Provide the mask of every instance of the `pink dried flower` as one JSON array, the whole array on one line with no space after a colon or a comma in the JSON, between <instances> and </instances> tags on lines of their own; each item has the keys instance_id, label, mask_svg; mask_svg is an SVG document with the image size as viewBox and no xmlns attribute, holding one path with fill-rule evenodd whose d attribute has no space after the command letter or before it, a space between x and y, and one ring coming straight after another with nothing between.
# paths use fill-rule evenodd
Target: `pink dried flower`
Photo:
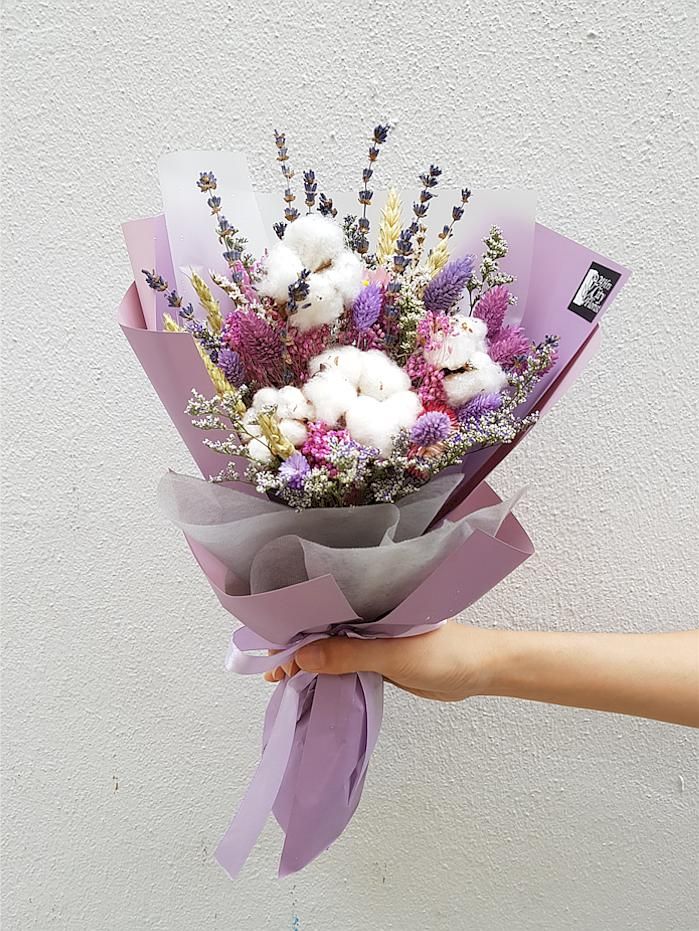
<instances>
[{"instance_id":1,"label":"pink dried flower","mask_svg":"<svg viewBox=\"0 0 699 931\"><path fill-rule=\"evenodd\" d=\"M240 321L241 311L235 311L228 314L224 322L221 335L222 340L231 350L237 350L240 337Z\"/></svg>"},{"instance_id":2,"label":"pink dried flower","mask_svg":"<svg viewBox=\"0 0 699 931\"><path fill-rule=\"evenodd\" d=\"M408 359L406 365L406 370L414 384L417 384L424 376L427 369L427 363L421 351L412 354Z\"/></svg>"},{"instance_id":3,"label":"pink dried flower","mask_svg":"<svg viewBox=\"0 0 699 931\"><path fill-rule=\"evenodd\" d=\"M309 377L308 364L311 358L320 354L326 348L330 338L330 326L325 326L302 332L294 327L289 327L286 344L291 365L296 384L303 384Z\"/></svg>"},{"instance_id":4,"label":"pink dried flower","mask_svg":"<svg viewBox=\"0 0 699 931\"><path fill-rule=\"evenodd\" d=\"M424 357L421 351L417 351L408 358L405 368L425 408L437 410L447 406L447 400L443 385L444 373L439 369L430 365Z\"/></svg>"},{"instance_id":5,"label":"pink dried flower","mask_svg":"<svg viewBox=\"0 0 699 931\"><path fill-rule=\"evenodd\" d=\"M516 357L527 353L530 347L530 343L523 329L518 326L508 326L501 329L497 338L489 343L488 352L493 361L506 368L511 367Z\"/></svg>"},{"instance_id":6,"label":"pink dried flower","mask_svg":"<svg viewBox=\"0 0 699 931\"><path fill-rule=\"evenodd\" d=\"M483 320L488 325L487 335L490 340L496 339L500 333L506 312L509 305L510 293L505 285L499 285L490 289L483 294L476 304L473 313L477 317Z\"/></svg>"},{"instance_id":7,"label":"pink dried flower","mask_svg":"<svg viewBox=\"0 0 699 931\"><path fill-rule=\"evenodd\" d=\"M236 349L240 356L247 375L263 386L281 384L283 379L283 346L280 334L268 322L252 311L238 311L229 316L234 316L233 329L237 334L237 346L230 347Z\"/></svg>"},{"instance_id":8,"label":"pink dried flower","mask_svg":"<svg viewBox=\"0 0 699 931\"><path fill-rule=\"evenodd\" d=\"M340 345L353 345L363 351L374 349L386 350L386 336L385 332L379 323L375 323L373 326L364 332L359 332L352 324L348 324L340 333L337 340Z\"/></svg>"},{"instance_id":9,"label":"pink dried flower","mask_svg":"<svg viewBox=\"0 0 699 931\"><path fill-rule=\"evenodd\" d=\"M364 350L377 349L384 350L385 346L386 336L384 331L381 326L377 323L364 334L360 348Z\"/></svg>"},{"instance_id":10,"label":"pink dried flower","mask_svg":"<svg viewBox=\"0 0 699 931\"><path fill-rule=\"evenodd\" d=\"M351 437L347 430L331 430L327 424L321 421L317 421L307 424L308 437L302 448L302 452L311 466L324 466L331 477L336 477L338 473L337 469L332 462L332 456L331 439L351 442Z\"/></svg>"},{"instance_id":11,"label":"pink dried flower","mask_svg":"<svg viewBox=\"0 0 699 931\"><path fill-rule=\"evenodd\" d=\"M453 329L453 318L446 314L441 313L439 314L428 314L420 320L417 327L418 341L423 347L425 351L429 351L437 347L441 342L444 337L452 333Z\"/></svg>"},{"instance_id":12,"label":"pink dried flower","mask_svg":"<svg viewBox=\"0 0 699 931\"><path fill-rule=\"evenodd\" d=\"M257 303L259 297L252 284L250 276L240 260L234 264L234 272L240 276L239 286L243 294L250 303ZM255 263L252 267L253 271L258 263Z\"/></svg>"},{"instance_id":13,"label":"pink dried flower","mask_svg":"<svg viewBox=\"0 0 699 931\"><path fill-rule=\"evenodd\" d=\"M443 384L444 378L444 372L441 370L428 365L422 378L422 381L418 388L417 392L424 406L446 405L447 399Z\"/></svg>"}]
</instances>

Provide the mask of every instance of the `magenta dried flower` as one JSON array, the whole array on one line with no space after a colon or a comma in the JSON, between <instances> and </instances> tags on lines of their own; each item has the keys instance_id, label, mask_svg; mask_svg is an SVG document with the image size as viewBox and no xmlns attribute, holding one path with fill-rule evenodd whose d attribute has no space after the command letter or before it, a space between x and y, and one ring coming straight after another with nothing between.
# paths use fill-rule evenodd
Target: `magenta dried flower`
<instances>
[{"instance_id":1,"label":"magenta dried flower","mask_svg":"<svg viewBox=\"0 0 699 931\"><path fill-rule=\"evenodd\" d=\"M237 344L236 348L248 376L254 378L260 385L272 385L281 383L283 345L279 333L266 321L252 311L231 314L235 318L234 327L237 332Z\"/></svg>"},{"instance_id":2,"label":"magenta dried flower","mask_svg":"<svg viewBox=\"0 0 699 931\"><path fill-rule=\"evenodd\" d=\"M330 336L330 327L326 325L303 333L295 328L290 328L287 334L286 341L291 370L297 383L303 384L309 379L308 364L311 358L320 354L327 346Z\"/></svg>"},{"instance_id":3,"label":"magenta dried flower","mask_svg":"<svg viewBox=\"0 0 699 931\"><path fill-rule=\"evenodd\" d=\"M451 261L431 280L425 289L423 299L426 310L433 313L448 313L460 298L473 269L473 256L467 256Z\"/></svg>"},{"instance_id":4,"label":"magenta dried flower","mask_svg":"<svg viewBox=\"0 0 699 931\"><path fill-rule=\"evenodd\" d=\"M420 385L417 390L418 395L424 406L444 405L448 402L444 386L444 372L440 369L427 365Z\"/></svg>"},{"instance_id":5,"label":"magenta dried flower","mask_svg":"<svg viewBox=\"0 0 699 931\"><path fill-rule=\"evenodd\" d=\"M527 353L530 347L530 343L523 329L518 326L507 326L502 329L497 338L489 344L488 353L493 360L505 368L512 366L516 358Z\"/></svg>"},{"instance_id":6,"label":"magenta dried flower","mask_svg":"<svg viewBox=\"0 0 699 931\"><path fill-rule=\"evenodd\" d=\"M302 448L302 452L312 466L320 466L326 468L330 477L338 476L338 471L333 461L333 453L338 444L345 444L352 443L351 437L347 430L332 430L325 422L317 421L308 424L308 437Z\"/></svg>"},{"instance_id":7,"label":"magenta dried flower","mask_svg":"<svg viewBox=\"0 0 699 931\"><path fill-rule=\"evenodd\" d=\"M487 335L490 340L495 340L499 335L503 325L504 319L510 300L510 293L505 285L500 285L490 289L483 294L476 304L473 312L474 316L479 318L487 324Z\"/></svg>"},{"instance_id":8,"label":"magenta dried flower","mask_svg":"<svg viewBox=\"0 0 699 931\"><path fill-rule=\"evenodd\" d=\"M408 358L406 365L406 371L415 385L424 377L428 369L428 365L426 360L421 352L416 352Z\"/></svg>"},{"instance_id":9,"label":"magenta dried flower","mask_svg":"<svg viewBox=\"0 0 699 931\"><path fill-rule=\"evenodd\" d=\"M429 313L419 321L417 328L417 333L418 341L422 347L423 351L429 351L438 347L442 342L445 336L451 335L453 331L453 318L445 313L439 313L435 314Z\"/></svg>"}]
</instances>

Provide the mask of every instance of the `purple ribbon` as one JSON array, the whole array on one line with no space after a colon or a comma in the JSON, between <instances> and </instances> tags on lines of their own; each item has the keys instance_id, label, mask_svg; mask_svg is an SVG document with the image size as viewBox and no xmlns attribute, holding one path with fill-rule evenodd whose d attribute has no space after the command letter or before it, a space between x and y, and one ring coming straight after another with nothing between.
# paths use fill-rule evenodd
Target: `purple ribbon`
<instances>
[{"instance_id":1,"label":"purple ribbon","mask_svg":"<svg viewBox=\"0 0 699 931\"><path fill-rule=\"evenodd\" d=\"M383 713L383 679L379 674L363 672L334 676L300 672L278 683L267 710L261 760L236 813L217 848L215 857L232 879L238 875L272 811L286 834L279 870L280 877L299 870L326 849L344 830L359 802L371 754L375 748ZM232 634L225 668L243 675L261 674L288 661L305 645L336 635L368 639L414 636L439 628L445 621L412 626L387 627L379 622L364 626L342 625L335 629L307 634L287 644L272 643L243 625ZM275 651L275 655L254 655L255 651Z\"/></svg>"}]
</instances>

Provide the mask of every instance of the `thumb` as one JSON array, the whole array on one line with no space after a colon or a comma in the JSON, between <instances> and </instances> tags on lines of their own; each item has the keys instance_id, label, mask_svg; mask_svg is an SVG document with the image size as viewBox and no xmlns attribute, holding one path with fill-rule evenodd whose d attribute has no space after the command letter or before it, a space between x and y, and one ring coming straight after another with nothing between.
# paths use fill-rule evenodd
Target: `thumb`
<instances>
[{"instance_id":1,"label":"thumb","mask_svg":"<svg viewBox=\"0 0 699 931\"><path fill-rule=\"evenodd\" d=\"M336 675L353 672L374 672L388 676L394 659L394 643L386 639L367 640L342 636L331 638L311 644L301 649L295 656L295 660L301 670L309 672Z\"/></svg>"}]
</instances>

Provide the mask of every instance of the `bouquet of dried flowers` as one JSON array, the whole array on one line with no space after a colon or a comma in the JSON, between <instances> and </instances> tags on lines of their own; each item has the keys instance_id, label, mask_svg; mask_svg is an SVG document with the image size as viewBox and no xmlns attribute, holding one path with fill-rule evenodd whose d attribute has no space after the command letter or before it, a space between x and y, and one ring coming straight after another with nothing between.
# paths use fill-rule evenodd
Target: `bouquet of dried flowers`
<instances>
[{"instance_id":1,"label":"bouquet of dried flowers","mask_svg":"<svg viewBox=\"0 0 699 931\"><path fill-rule=\"evenodd\" d=\"M368 251L374 168L390 127L375 126L358 196L361 212L339 219L331 197L318 192L315 171L304 171L305 212L294 207L293 177L284 133L274 133L284 181L284 219L273 226L279 242L257 258L246 251L247 239L225 216L215 173L203 170L196 181L210 211L229 274L211 273L209 282L193 270L189 276L200 306L188 305L156 270L143 270L150 288L165 292L173 314L165 317L165 329L188 331L198 343L217 392L212 398L195 392L188 409L200 429L225 432L225 438L203 440L229 460L216 480L240 479L239 456L249 460L243 476L261 491L298 509L397 501L476 449L511 442L536 419L536 413L519 417L520 406L555 361L557 339L552 336L533 344L521 326L507 324L513 278L500 269L509 247L498 227L490 228L479 264L472 255L449 256L449 240L472 199L466 187L432 248L428 248L426 220L442 171L434 164L419 176L420 187L407 218L395 190L390 191L379 220L376 252Z\"/></svg>"},{"instance_id":2,"label":"bouquet of dried flowers","mask_svg":"<svg viewBox=\"0 0 699 931\"><path fill-rule=\"evenodd\" d=\"M206 480L168 473L159 483L160 506L186 538L222 606L242 624L232 634L226 666L237 673L257 675L290 659L303 645L328 637L407 637L429 632L474 603L530 556L534 549L510 508L483 479L573 380L598 344L598 318L629 273L611 261L534 222L534 202L527 194L458 190L439 200L441 169L432 164L420 176L414 196L391 189L382 199L373 191L375 166L391 131L377 124L371 136L357 199L321 192L315 170L303 171L303 209L299 209L285 134L274 133L283 180L283 219L277 201L254 192L243 156L230 153L172 153L159 163L165 215L124 225L135 280L120 306L120 324ZM285 834L279 875L301 869L342 834L359 802L382 718L383 680L371 672L332 677L299 672L279 682L266 711L261 761L237 812L217 849L216 858L231 876L238 874L272 811ZM380 198L383 206L372 228L372 210Z\"/></svg>"}]
</instances>

